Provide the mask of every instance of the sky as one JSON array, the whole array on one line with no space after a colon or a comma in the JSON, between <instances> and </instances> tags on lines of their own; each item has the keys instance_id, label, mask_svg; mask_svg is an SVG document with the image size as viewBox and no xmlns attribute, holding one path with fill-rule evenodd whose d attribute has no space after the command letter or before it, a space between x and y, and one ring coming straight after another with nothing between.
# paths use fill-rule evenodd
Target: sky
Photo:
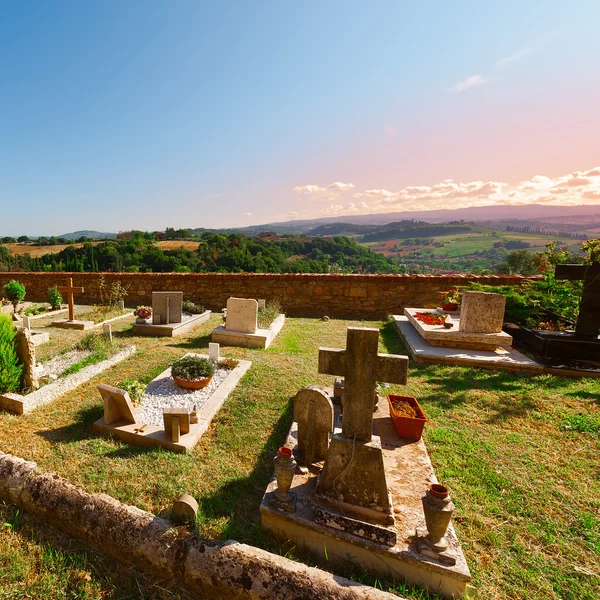
<instances>
[{"instance_id":1,"label":"sky","mask_svg":"<svg viewBox=\"0 0 600 600\"><path fill-rule=\"evenodd\" d=\"M229 227L308 218L500 204L600 204L600 34L600 3L595 0L505 2L457 1L268 1L112 0L47 2L6 0L0 8L0 235L55 235L85 229L114 232L132 229L163 230L167 227Z\"/></svg>"}]
</instances>

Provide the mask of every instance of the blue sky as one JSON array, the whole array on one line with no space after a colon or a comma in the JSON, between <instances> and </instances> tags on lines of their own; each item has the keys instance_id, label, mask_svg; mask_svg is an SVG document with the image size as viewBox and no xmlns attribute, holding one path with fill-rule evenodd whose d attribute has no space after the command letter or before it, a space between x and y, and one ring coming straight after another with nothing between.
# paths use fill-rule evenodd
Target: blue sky
<instances>
[{"instance_id":1,"label":"blue sky","mask_svg":"<svg viewBox=\"0 0 600 600\"><path fill-rule=\"evenodd\" d=\"M503 203L600 203L600 128L597 110L600 98L598 71L600 3L596 2L426 2L160 2L152 1L4 2L0 24L0 235L52 235L85 228L107 231L243 225L296 218Z\"/></svg>"}]
</instances>

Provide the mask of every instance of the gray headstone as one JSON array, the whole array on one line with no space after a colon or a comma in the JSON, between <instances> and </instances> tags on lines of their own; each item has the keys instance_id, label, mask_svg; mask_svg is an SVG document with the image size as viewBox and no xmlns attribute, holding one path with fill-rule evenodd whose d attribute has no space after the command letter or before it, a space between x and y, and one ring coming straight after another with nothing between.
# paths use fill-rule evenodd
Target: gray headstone
<instances>
[{"instance_id":1,"label":"gray headstone","mask_svg":"<svg viewBox=\"0 0 600 600\"><path fill-rule=\"evenodd\" d=\"M266 300L264 299L259 299L257 300L258 304L258 310L264 310L266 307Z\"/></svg>"},{"instance_id":2,"label":"gray headstone","mask_svg":"<svg viewBox=\"0 0 600 600\"><path fill-rule=\"evenodd\" d=\"M153 316L157 316L160 320L160 324L182 323L182 314L183 292L173 292L167 291L165 292L152 292L152 301L153 323L156 323Z\"/></svg>"},{"instance_id":3,"label":"gray headstone","mask_svg":"<svg viewBox=\"0 0 600 600\"><path fill-rule=\"evenodd\" d=\"M103 325L103 334L106 339L111 342L113 341L112 332L112 328L110 323L106 323L104 324Z\"/></svg>"},{"instance_id":4,"label":"gray headstone","mask_svg":"<svg viewBox=\"0 0 600 600\"><path fill-rule=\"evenodd\" d=\"M325 459L329 445L329 435L333 431L334 417L334 410L333 405L327 393L317 386L307 386L297 393L294 403L294 420L298 425L298 448L299 452L305 460L306 464L310 465Z\"/></svg>"},{"instance_id":5,"label":"gray headstone","mask_svg":"<svg viewBox=\"0 0 600 600\"><path fill-rule=\"evenodd\" d=\"M464 291L462 295L461 312L459 324L459 331L467 333L497 333L501 332L503 328L506 299L504 295L486 292Z\"/></svg>"},{"instance_id":6,"label":"gray headstone","mask_svg":"<svg viewBox=\"0 0 600 600\"><path fill-rule=\"evenodd\" d=\"M218 363L220 356L220 344L218 343L209 342L208 351L209 349L209 360L214 363Z\"/></svg>"}]
</instances>

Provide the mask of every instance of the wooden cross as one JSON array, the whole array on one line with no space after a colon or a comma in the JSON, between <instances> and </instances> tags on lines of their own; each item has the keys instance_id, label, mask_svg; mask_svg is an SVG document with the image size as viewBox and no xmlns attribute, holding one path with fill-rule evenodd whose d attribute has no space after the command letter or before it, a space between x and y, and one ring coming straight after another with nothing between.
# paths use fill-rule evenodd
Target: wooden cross
<instances>
[{"instance_id":1,"label":"wooden cross","mask_svg":"<svg viewBox=\"0 0 600 600\"><path fill-rule=\"evenodd\" d=\"M319 373L341 376L345 377L344 392L342 430L342 436L364 442L370 442L372 437L373 405L373 395L377 381L403 384L407 382L408 357L398 355L378 354L379 331L373 328L349 327L347 331L347 350L319 348Z\"/></svg>"},{"instance_id":2,"label":"wooden cross","mask_svg":"<svg viewBox=\"0 0 600 600\"><path fill-rule=\"evenodd\" d=\"M576 335L590 336L597 338L600 332L600 264L594 263L590 265L579 265L569 264L557 265L555 272L556 279L565 280L583 280L583 292L581 300L576 330Z\"/></svg>"},{"instance_id":3,"label":"wooden cross","mask_svg":"<svg viewBox=\"0 0 600 600\"><path fill-rule=\"evenodd\" d=\"M74 293L84 293L84 287L73 287L73 282L72 278L68 278L66 286L61 286L57 287L57 290L62 293L66 293L67 295L69 311L69 320L72 321L74 320Z\"/></svg>"}]
</instances>

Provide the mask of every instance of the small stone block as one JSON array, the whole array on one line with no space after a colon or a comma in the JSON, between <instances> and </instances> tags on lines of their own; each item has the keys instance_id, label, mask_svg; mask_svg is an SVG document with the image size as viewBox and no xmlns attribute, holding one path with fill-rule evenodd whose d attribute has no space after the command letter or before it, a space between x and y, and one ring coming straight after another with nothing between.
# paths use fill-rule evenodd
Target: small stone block
<instances>
[{"instance_id":1,"label":"small stone block","mask_svg":"<svg viewBox=\"0 0 600 600\"><path fill-rule=\"evenodd\" d=\"M393 527L385 527L352 518L346 515L331 511L319 506L315 506L315 522L319 524L363 538L381 544L392 547L396 545L397 539L397 534Z\"/></svg>"},{"instance_id":2,"label":"small stone block","mask_svg":"<svg viewBox=\"0 0 600 600\"><path fill-rule=\"evenodd\" d=\"M120 310L124 310L125 308L124 300L119 300L118 303L118 307Z\"/></svg>"},{"instance_id":3,"label":"small stone block","mask_svg":"<svg viewBox=\"0 0 600 600\"><path fill-rule=\"evenodd\" d=\"M178 523L189 523L195 521L199 506L196 500L191 496L187 494L181 494L175 502L172 508L172 520Z\"/></svg>"},{"instance_id":4,"label":"small stone block","mask_svg":"<svg viewBox=\"0 0 600 600\"><path fill-rule=\"evenodd\" d=\"M106 323L104 324L103 325L103 334L105 338L111 342L113 341L112 333L111 323Z\"/></svg>"},{"instance_id":5,"label":"small stone block","mask_svg":"<svg viewBox=\"0 0 600 600\"><path fill-rule=\"evenodd\" d=\"M26 329L30 330L31 329L31 325L29 316L23 316L23 325Z\"/></svg>"},{"instance_id":6,"label":"small stone block","mask_svg":"<svg viewBox=\"0 0 600 600\"><path fill-rule=\"evenodd\" d=\"M449 545L448 549L443 552L438 552L429 546L425 540L427 534L427 530L417 529L416 533L417 541L417 549L420 554L447 564L452 565L456 565L456 552Z\"/></svg>"},{"instance_id":7,"label":"small stone block","mask_svg":"<svg viewBox=\"0 0 600 600\"><path fill-rule=\"evenodd\" d=\"M179 418L179 429L181 436L190 432L190 408L176 407L178 408L163 408L163 414L164 430L170 435L173 429L172 420L173 416ZM178 441L177 439L172 441Z\"/></svg>"},{"instance_id":8,"label":"small stone block","mask_svg":"<svg viewBox=\"0 0 600 600\"><path fill-rule=\"evenodd\" d=\"M220 356L220 345L219 343L209 342L208 348L209 352L209 360L214 363L218 363Z\"/></svg>"},{"instance_id":9,"label":"small stone block","mask_svg":"<svg viewBox=\"0 0 600 600\"><path fill-rule=\"evenodd\" d=\"M179 442L180 436L180 420L178 416L172 414L171 419L171 440L174 442Z\"/></svg>"}]
</instances>

